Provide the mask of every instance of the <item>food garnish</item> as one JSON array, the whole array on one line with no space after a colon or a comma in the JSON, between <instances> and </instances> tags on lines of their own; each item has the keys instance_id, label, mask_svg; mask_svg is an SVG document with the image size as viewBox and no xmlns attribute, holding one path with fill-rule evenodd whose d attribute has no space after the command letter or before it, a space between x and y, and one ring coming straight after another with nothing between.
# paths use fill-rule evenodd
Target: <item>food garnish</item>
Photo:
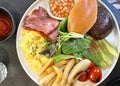
<instances>
[{"instance_id":1,"label":"food garnish","mask_svg":"<svg viewBox=\"0 0 120 86\"><path fill-rule=\"evenodd\" d=\"M79 33L84 35L85 33L89 31L96 21L97 17L97 0L77 0L75 3L74 7L72 8L68 17L69 17L68 20L68 31L70 32L74 32Z\"/></svg>"},{"instance_id":2,"label":"food garnish","mask_svg":"<svg viewBox=\"0 0 120 86\"><path fill-rule=\"evenodd\" d=\"M65 17L60 23L58 27L59 31L66 32L67 32L67 29L68 17Z\"/></svg>"},{"instance_id":3,"label":"food garnish","mask_svg":"<svg viewBox=\"0 0 120 86\"><path fill-rule=\"evenodd\" d=\"M64 43L63 42L62 49L63 54L70 54L81 53L85 50L89 48L91 42L92 41L88 39L84 37L84 38L79 39L81 38L77 39L71 39L67 41Z\"/></svg>"}]
</instances>

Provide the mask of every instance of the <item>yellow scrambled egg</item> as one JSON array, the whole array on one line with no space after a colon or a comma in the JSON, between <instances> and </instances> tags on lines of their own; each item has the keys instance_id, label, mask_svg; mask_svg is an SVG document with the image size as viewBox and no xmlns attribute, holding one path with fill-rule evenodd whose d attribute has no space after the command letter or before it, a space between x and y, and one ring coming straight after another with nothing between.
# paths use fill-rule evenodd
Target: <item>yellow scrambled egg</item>
<instances>
[{"instance_id":1,"label":"yellow scrambled egg","mask_svg":"<svg viewBox=\"0 0 120 86\"><path fill-rule=\"evenodd\" d=\"M43 50L44 49L45 49L47 42L47 40L42 37L40 33L36 31L28 30L23 29L22 34L23 38L22 36L21 45L21 46L25 54L25 56L29 63L31 67L34 71L39 72L43 65L47 62L48 59L49 58L43 55L40 55L39 52Z\"/></svg>"}]
</instances>

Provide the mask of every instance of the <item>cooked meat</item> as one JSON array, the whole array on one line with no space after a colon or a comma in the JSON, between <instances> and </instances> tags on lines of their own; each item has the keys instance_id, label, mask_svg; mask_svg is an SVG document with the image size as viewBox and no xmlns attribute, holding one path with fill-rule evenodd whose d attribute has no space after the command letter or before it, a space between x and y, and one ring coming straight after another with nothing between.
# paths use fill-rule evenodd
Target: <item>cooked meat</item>
<instances>
[{"instance_id":1,"label":"cooked meat","mask_svg":"<svg viewBox=\"0 0 120 86\"><path fill-rule=\"evenodd\" d=\"M56 30L57 30L57 27L59 23L59 21L53 19L48 16L47 11L40 7L38 8L40 9L35 9L32 13L32 15L27 16L24 21L24 25L23 25L25 29L35 30L41 33L42 32L48 39L49 40L53 42L56 40L58 34Z\"/></svg>"},{"instance_id":2,"label":"cooked meat","mask_svg":"<svg viewBox=\"0 0 120 86\"><path fill-rule=\"evenodd\" d=\"M54 19L48 18L43 19L40 17L35 15L31 15L31 16L26 17L26 19L24 23L24 27L30 29L42 32L47 35L48 34L55 30L58 24L58 21L52 20Z\"/></svg>"},{"instance_id":3,"label":"cooked meat","mask_svg":"<svg viewBox=\"0 0 120 86\"><path fill-rule=\"evenodd\" d=\"M93 27L92 27L88 33L93 37L96 39L102 39L106 37L107 35L108 37L108 34L112 31L113 27L113 22L112 18L110 14L106 9L102 7L98 7L98 11L97 20Z\"/></svg>"},{"instance_id":4,"label":"cooked meat","mask_svg":"<svg viewBox=\"0 0 120 86\"><path fill-rule=\"evenodd\" d=\"M57 39L58 31L57 29L52 32L48 34L48 38L52 41L55 42L53 41Z\"/></svg>"},{"instance_id":5,"label":"cooked meat","mask_svg":"<svg viewBox=\"0 0 120 86\"><path fill-rule=\"evenodd\" d=\"M41 7L40 7L37 9L33 10L32 15L36 15L42 18L50 18L50 17L47 12L46 10Z\"/></svg>"}]
</instances>

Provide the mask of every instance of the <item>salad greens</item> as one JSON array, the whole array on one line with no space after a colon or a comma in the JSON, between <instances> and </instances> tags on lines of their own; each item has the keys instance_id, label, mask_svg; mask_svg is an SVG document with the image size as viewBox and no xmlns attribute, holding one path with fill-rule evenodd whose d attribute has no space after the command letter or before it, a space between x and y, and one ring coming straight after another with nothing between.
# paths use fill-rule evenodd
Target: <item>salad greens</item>
<instances>
[{"instance_id":1,"label":"salad greens","mask_svg":"<svg viewBox=\"0 0 120 86\"><path fill-rule=\"evenodd\" d=\"M83 35L73 32L68 32L70 33L64 32L59 31L58 43L57 41L56 45L58 52L56 53L61 53L61 48L63 44L67 41L72 38L83 38Z\"/></svg>"},{"instance_id":2,"label":"salad greens","mask_svg":"<svg viewBox=\"0 0 120 86\"><path fill-rule=\"evenodd\" d=\"M68 17L67 17L62 21L61 21L58 28L59 30L59 34L56 45L56 54L60 54L61 52L61 48L64 43L65 42L72 38L83 38L84 36L84 35L73 32L67 32L67 25Z\"/></svg>"},{"instance_id":3,"label":"salad greens","mask_svg":"<svg viewBox=\"0 0 120 86\"><path fill-rule=\"evenodd\" d=\"M45 54L47 53L54 59L55 63L56 63L62 60L67 59L73 58L81 60L84 58L87 58L94 62L96 65L102 68L106 68L108 64L110 66L112 63L111 59L111 55L116 56L114 57L118 57L118 53L117 52L105 39L101 40L96 40L91 37L87 35L84 36L84 35L73 32L67 32L67 24L68 18L65 18L64 20L60 22L58 29L59 31L59 35L57 39L57 42L56 43L52 43L43 51L39 53L41 54Z\"/></svg>"},{"instance_id":4,"label":"salad greens","mask_svg":"<svg viewBox=\"0 0 120 86\"><path fill-rule=\"evenodd\" d=\"M71 39L64 43L62 47L62 50L63 54L72 54L76 53L81 52L81 53L88 48L89 48L91 40L90 42L90 40L86 38L81 38L83 39Z\"/></svg>"},{"instance_id":5,"label":"salad greens","mask_svg":"<svg viewBox=\"0 0 120 86\"><path fill-rule=\"evenodd\" d=\"M67 27L68 17L67 17L61 21L58 27L59 31L66 32L67 32Z\"/></svg>"},{"instance_id":6,"label":"salad greens","mask_svg":"<svg viewBox=\"0 0 120 86\"><path fill-rule=\"evenodd\" d=\"M81 58L74 57L73 55L68 55L62 54L59 54L55 55L51 58L53 58L55 63L57 63L61 61L61 60L73 58L80 59L81 61Z\"/></svg>"}]
</instances>

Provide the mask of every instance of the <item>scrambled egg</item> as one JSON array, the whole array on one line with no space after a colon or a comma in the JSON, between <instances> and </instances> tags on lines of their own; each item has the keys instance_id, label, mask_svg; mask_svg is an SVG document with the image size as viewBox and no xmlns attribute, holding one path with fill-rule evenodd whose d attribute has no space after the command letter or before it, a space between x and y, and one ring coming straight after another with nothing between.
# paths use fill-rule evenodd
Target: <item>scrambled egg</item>
<instances>
[{"instance_id":1,"label":"scrambled egg","mask_svg":"<svg viewBox=\"0 0 120 86\"><path fill-rule=\"evenodd\" d=\"M26 59L27 59L31 67L35 72L39 72L44 64L46 63L49 58L43 55L40 55L39 52L43 50L43 48L44 50L47 44L47 40L42 37L40 33L36 31L28 30L23 29L22 34L23 38L22 36L21 45L21 47L23 50L25 54Z\"/></svg>"}]
</instances>

